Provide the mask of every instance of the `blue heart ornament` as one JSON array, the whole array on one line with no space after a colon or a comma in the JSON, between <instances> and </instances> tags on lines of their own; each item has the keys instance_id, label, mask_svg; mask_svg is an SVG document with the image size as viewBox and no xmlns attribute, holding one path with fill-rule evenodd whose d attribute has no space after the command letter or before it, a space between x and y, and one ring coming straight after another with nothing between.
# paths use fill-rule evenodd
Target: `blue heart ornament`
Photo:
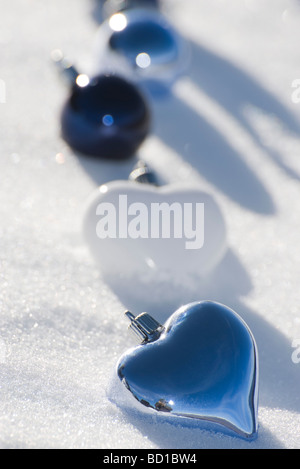
<instances>
[{"instance_id":1,"label":"blue heart ornament","mask_svg":"<svg viewBox=\"0 0 300 469\"><path fill-rule=\"evenodd\" d=\"M246 439L254 438L257 434L258 388L258 358L255 340L248 326L234 311L223 305L212 301L203 301L185 305L176 311L163 326L145 312L135 318L130 312L126 313L131 321L131 327L142 339L142 344L130 350L121 357L117 366L117 374L124 385L141 404L160 412L175 416L202 420L227 430Z\"/></svg>"}]
</instances>

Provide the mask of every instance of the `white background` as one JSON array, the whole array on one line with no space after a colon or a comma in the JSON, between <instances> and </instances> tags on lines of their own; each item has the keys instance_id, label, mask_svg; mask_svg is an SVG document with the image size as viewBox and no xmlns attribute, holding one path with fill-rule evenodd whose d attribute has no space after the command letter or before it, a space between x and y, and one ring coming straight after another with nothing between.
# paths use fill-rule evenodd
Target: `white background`
<instances>
[{"instance_id":1,"label":"white background","mask_svg":"<svg viewBox=\"0 0 300 469\"><path fill-rule=\"evenodd\" d=\"M95 14L96 0L53 0L49 2L34 0L2 0L0 19L0 77L6 83L6 104L0 103L0 407L0 447L10 448L300 448L300 365L292 362L293 341L300 338L300 248L300 105L292 102L292 82L300 76L300 3L295 0L179 0L166 2L165 13L187 40L192 41L192 58L186 77L177 84L169 100L153 104L153 127L139 154L168 181L191 181L214 194L223 211L228 228L228 253L206 292L200 289L191 300L211 299L220 301L235 309L248 323L257 341L260 359L259 438L251 444L240 439L155 419L144 418L137 412L127 412L110 401L108 391L117 359L135 341L127 330L122 293L106 284L81 234L81 224L87 199L99 183L126 177L136 160L113 164L77 156L60 138L58 113L69 92L50 60L50 50L59 47L85 72L94 67L93 45L98 25ZM169 315L168 305L161 305L161 318Z\"/></svg>"}]
</instances>

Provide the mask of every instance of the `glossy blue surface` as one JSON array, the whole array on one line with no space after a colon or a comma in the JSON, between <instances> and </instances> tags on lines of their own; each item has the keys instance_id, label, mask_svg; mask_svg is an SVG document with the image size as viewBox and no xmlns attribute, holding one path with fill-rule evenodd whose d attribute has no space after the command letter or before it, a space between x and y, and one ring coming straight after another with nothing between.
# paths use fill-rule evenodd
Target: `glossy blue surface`
<instances>
[{"instance_id":1,"label":"glossy blue surface","mask_svg":"<svg viewBox=\"0 0 300 469\"><path fill-rule=\"evenodd\" d=\"M84 87L74 83L71 94L64 107L61 116L62 135L69 145L79 152L93 156L112 159L126 159L134 154L149 132L150 122L150 113L147 102L136 86L124 79L116 76L100 75L90 80Z\"/></svg>"},{"instance_id":2,"label":"glossy blue surface","mask_svg":"<svg viewBox=\"0 0 300 469\"><path fill-rule=\"evenodd\" d=\"M150 17L144 15L134 21L129 20L126 27L120 31L114 31L111 36L109 42L111 48L121 53L135 66L137 57L141 53L148 54L152 65L175 61L178 57L178 50L176 41L173 33L171 29Z\"/></svg>"},{"instance_id":3,"label":"glossy blue surface","mask_svg":"<svg viewBox=\"0 0 300 469\"><path fill-rule=\"evenodd\" d=\"M255 341L248 327L237 314L225 306L212 302L199 302L184 306L171 316L158 340L146 343L131 350L120 359L117 369L119 378L138 401L145 406L177 416L207 420L224 426L241 436L247 438L255 437L257 430L258 383L258 361Z\"/></svg>"},{"instance_id":4,"label":"glossy blue surface","mask_svg":"<svg viewBox=\"0 0 300 469\"><path fill-rule=\"evenodd\" d=\"M154 8L144 8L130 8L112 15L108 19L99 29L96 42L97 58L100 67L104 63L108 70L116 70L145 87L152 97L161 97L168 96L170 88L187 69L190 59L190 50L187 42L160 11Z\"/></svg>"}]
</instances>

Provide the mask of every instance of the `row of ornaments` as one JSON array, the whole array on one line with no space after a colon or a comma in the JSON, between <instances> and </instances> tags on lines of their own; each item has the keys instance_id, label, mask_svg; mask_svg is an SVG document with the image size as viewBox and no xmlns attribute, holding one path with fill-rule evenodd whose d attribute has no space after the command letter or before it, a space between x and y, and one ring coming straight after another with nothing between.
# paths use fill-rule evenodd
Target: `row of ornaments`
<instances>
[{"instance_id":1,"label":"row of ornaments","mask_svg":"<svg viewBox=\"0 0 300 469\"><path fill-rule=\"evenodd\" d=\"M163 325L147 313L135 315L127 311L131 329L141 338L141 345L128 351L118 361L116 374L122 387L132 399L131 406L138 402L139 408L172 416L209 422L214 429L221 428L246 439L252 439L257 435L258 391L258 358L257 347L252 332L240 316L229 308L214 301L198 301L186 305L175 311ZM90 198L83 225L86 239L106 279L141 301L156 294L162 303L168 300L169 290L165 281L171 278L181 285L188 285L191 279L203 279L218 265L226 251L226 228L224 218L213 196L194 187L187 187L180 184L160 186L152 171L144 164L139 164L127 181L111 181L101 186ZM186 68L188 52L185 42L160 11L158 0L108 0L101 6L105 19L99 28L96 40L97 52L96 68L99 72L90 77L78 71L66 61L60 51L55 51L53 57L71 83L70 95L63 107L61 115L62 137L76 151L94 157L109 160L126 160L134 155L150 131L151 117L148 102L142 90L145 87L154 100L177 79ZM202 223L204 244L198 249L186 249L187 238L181 237L151 238L135 230L136 236L116 236L116 221L108 211L108 207L120 208L120 197L126 198L126 209L134 207L132 214L136 215L135 228L145 220L141 206L149 213L152 203L167 203L168 207L181 203L181 207L192 205L204 207ZM112 220L113 234L109 235L109 220Z\"/></svg>"}]
</instances>

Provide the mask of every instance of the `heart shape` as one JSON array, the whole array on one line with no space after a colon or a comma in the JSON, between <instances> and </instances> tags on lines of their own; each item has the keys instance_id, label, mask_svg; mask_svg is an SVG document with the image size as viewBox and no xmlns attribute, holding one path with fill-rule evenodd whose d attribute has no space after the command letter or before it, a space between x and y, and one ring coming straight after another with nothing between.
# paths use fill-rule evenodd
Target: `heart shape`
<instances>
[{"instance_id":1,"label":"heart shape","mask_svg":"<svg viewBox=\"0 0 300 469\"><path fill-rule=\"evenodd\" d=\"M84 234L91 251L107 282L119 291L132 292L135 299L139 295L144 299L149 296L149 284L153 289L157 284L156 297L159 291L160 301L169 300L170 285L174 285L190 287L192 283L199 285L199 276L203 278L214 269L222 259L226 251L226 227L222 213L213 197L204 191L181 184L173 184L157 187L150 184L143 184L133 181L113 181L103 185L93 194L88 202L83 223ZM188 242L194 240L186 235L186 225L185 209L188 205L193 211L193 228L195 228L196 215L195 206L204 205L204 218L202 223L200 219L199 230L192 230L195 242L198 237L199 247L190 250ZM158 237L152 235L152 228L162 227L162 217L167 224L168 209L173 206L179 208L180 221L170 218L170 236L163 237L161 231ZM157 219L151 217L153 205L166 207L166 213ZM97 228L102 222L102 226L108 233L110 222L114 228L114 221L116 229L113 233L100 237ZM176 237L173 232L181 226L181 237ZM203 227L203 246L201 247L201 236L200 232ZM120 223L126 224L120 233ZM130 231L133 222L135 228L134 232ZM126 198L125 206L120 197ZM112 213L108 213L111 207ZM174 295L174 287L171 294Z\"/></svg>"},{"instance_id":2,"label":"heart shape","mask_svg":"<svg viewBox=\"0 0 300 469\"><path fill-rule=\"evenodd\" d=\"M157 411L162 411L175 416L199 419L222 425L244 438L254 438L257 432L258 385L258 361L257 350L254 338L246 323L233 311L224 305L209 301L190 303L177 310L168 320L158 338L130 350L121 357L117 366L117 372L120 379L126 387L140 403Z\"/></svg>"}]
</instances>

